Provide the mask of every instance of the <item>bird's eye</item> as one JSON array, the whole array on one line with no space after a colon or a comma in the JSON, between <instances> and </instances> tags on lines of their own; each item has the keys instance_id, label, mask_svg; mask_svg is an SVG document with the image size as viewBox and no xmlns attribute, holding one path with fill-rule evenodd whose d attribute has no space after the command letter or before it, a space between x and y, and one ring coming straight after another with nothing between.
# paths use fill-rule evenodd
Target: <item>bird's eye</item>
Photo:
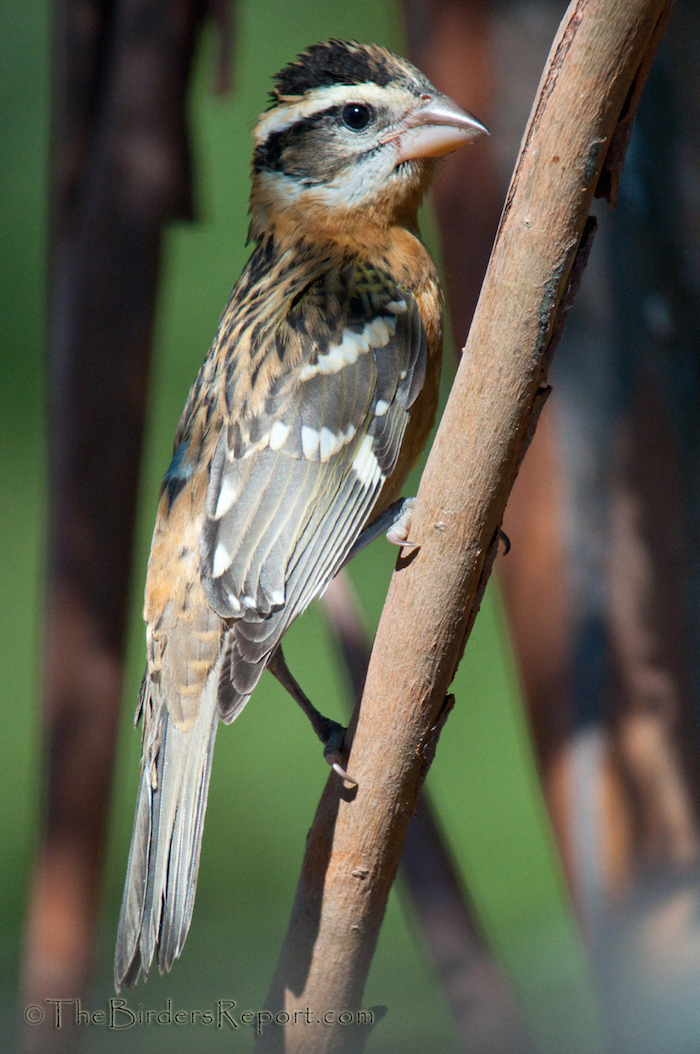
<instances>
[{"instance_id":1,"label":"bird's eye","mask_svg":"<svg viewBox=\"0 0 700 1054\"><path fill-rule=\"evenodd\" d=\"M372 112L369 106L359 103L352 103L345 106L342 112L342 119L345 125L350 129L354 131L359 131L365 129L369 123L372 115Z\"/></svg>"}]
</instances>

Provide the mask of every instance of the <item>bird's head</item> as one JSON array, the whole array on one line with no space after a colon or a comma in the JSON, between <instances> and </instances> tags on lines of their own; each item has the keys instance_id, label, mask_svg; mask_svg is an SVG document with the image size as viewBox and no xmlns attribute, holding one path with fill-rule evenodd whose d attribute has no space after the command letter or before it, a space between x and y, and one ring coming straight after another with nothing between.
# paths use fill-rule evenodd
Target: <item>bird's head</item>
<instances>
[{"instance_id":1,"label":"bird's head","mask_svg":"<svg viewBox=\"0 0 700 1054\"><path fill-rule=\"evenodd\" d=\"M418 69L381 46L334 40L312 46L277 75L270 108L262 115L254 134L251 238L258 239L274 226L289 225L291 229L345 227L355 224L385 227L397 224L414 227L416 211L434 171L435 159L452 151L487 129L452 100L436 90Z\"/></svg>"}]
</instances>

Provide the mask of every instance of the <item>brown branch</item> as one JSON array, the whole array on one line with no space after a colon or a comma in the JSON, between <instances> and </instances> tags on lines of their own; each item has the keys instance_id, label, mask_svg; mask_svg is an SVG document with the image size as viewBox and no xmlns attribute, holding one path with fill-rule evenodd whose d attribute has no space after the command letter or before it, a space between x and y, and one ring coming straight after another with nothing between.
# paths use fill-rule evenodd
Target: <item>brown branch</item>
<instances>
[{"instance_id":1,"label":"brown branch","mask_svg":"<svg viewBox=\"0 0 700 1054\"><path fill-rule=\"evenodd\" d=\"M518 1008L483 940L470 899L465 894L462 882L429 795L424 788L419 794L415 811L407 832L400 871L405 891L451 1010L464 1054L527 1054L531 1049ZM355 596L342 570L330 584L321 601L354 701L361 697L370 661L370 647Z\"/></svg>"},{"instance_id":2,"label":"brown branch","mask_svg":"<svg viewBox=\"0 0 700 1054\"><path fill-rule=\"evenodd\" d=\"M571 4L553 45L506 201L493 252L465 352L420 488L410 537L421 549L398 563L377 636L348 766L360 783L355 793L346 791L334 775L327 784L311 830L290 923L267 1000L271 1014L289 1013L288 1027L264 1029L257 1050L315 1053L361 1050L367 1030L360 1027L304 1024L302 1018L359 1009L379 930L418 795L446 714L445 700L486 581L505 504L541 405L551 338L607 150L638 72L648 66L648 49L657 42L656 27L669 8L665 0L578 0Z\"/></svg>"}]
</instances>

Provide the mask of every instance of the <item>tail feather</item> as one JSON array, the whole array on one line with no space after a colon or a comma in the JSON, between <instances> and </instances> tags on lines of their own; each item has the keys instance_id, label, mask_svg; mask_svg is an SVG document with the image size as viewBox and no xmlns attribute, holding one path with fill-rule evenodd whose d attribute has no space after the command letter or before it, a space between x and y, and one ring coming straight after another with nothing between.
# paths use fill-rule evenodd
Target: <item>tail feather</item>
<instances>
[{"instance_id":1,"label":"tail feather","mask_svg":"<svg viewBox=\"0 0 700 1054\"><path fill-rule=\"evenodd\" d=\"M217 676L209 677L201 698L197 719L188 731L181 730L171 718L156 686L145 682L143 698L144 726L144 756L124 893L120 915L115 958L115 983L118 990L134 985L142 968L147 977L157 948L160 973L170 969L183 947L192 916L214 742L218 722L217 705Z\"/></svg>"},{"instance_id":2,"label":"tail feather","mask_svg":"<svg viewBox=\"0 0 700 1054\"><path fill-rule=\"evenodd\" d=\"M205 723L198 730L198 722L189 734L172 727L169 732L180 740L200 731L200 741L195 747L191 742L187 746L194 755L191 773L185 768L178 798L167 863L168 910L162 915L158 966L161 972L170 969L175 958L180 955L192 918L213 750L218 718L215 694L212 690L213 702L207 728ZM178 744L177 753L182 748Z\"/></svg>"},{"instance_id":3,"label":"tail feather","mask_svg":"<svg viewBox=\"0 0 700 1054\"><path fill-rule=\"evenodd\" d=\"M115 960L115 984L118 992L122 986L131 987L137 980L141 967L140 940L147 886L148 856L151 839L151 798L150 775L144 766L141 776L124 892L119 921Z\"/></svg>"}]
</instances>

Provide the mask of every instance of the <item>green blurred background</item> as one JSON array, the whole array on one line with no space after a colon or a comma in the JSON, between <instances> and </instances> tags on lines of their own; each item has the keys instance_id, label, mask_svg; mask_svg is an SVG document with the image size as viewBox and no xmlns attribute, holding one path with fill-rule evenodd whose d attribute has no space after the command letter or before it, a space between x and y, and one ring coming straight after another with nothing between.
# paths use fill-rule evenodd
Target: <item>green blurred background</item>
<instances>
[{"instance_id":1,"label":"green blurred background","mask_svg":"<svg viewBox=\"0 0 700 1054\"><path fill-rule=\"evenodd\" d=\"M16 1006L23 911L37 833L41 791L39 699L45 490L43 341L50 75L50 6L46 0L22 5L5 0L0 8L0 309L2 344L0 363L0 702L3 734L0 795L2 875L0 886L0 1033L7 1038L23 1029ZM269 89L270 76L307 44L331 36L372 40L403 50L399 10L384 3L284 2L239 3L234 88L225 97L212 96L214 40L204 34L190 108L196 167L197 223L173 226L166 235L137 546L123 721L114 789L97 970L88 1006L97 1010L112 994L112 952L133 815L140 746L131 721L144 660L144 633L140 613L145 566L160 479L169 460L175 424L224 304L245 258L250 133ZM549 832L497 596L492 585L454 686L457 704L442 737L427 784L484 930L523 1007L538 1051L572 1054L602 1050L594 996ZM168 977L153 976L129 996L129 1006L161 1009L169 996L175 1009L208 1009L220 998L235 999L238 1011L261 1008L288 918L307 832L328 771L302 714L266 674L251 704L231 728L222 727L216 747L194 920L183 956ZM368 1052L455 1052L460 1048L445 1000L400 889L390 902L363 1005L386 1004L389 1012L368 1043ZM114 1033L95 1026L81 1029L81 1051L248 1051L251 1031L152 1027ZM345 714L343 692L319 610L314 605L290 632L286 656L310 695L331 717ZM373 632L397 554L380 541L353 563L351 574Z\"/></svg>"}]
</instances>

